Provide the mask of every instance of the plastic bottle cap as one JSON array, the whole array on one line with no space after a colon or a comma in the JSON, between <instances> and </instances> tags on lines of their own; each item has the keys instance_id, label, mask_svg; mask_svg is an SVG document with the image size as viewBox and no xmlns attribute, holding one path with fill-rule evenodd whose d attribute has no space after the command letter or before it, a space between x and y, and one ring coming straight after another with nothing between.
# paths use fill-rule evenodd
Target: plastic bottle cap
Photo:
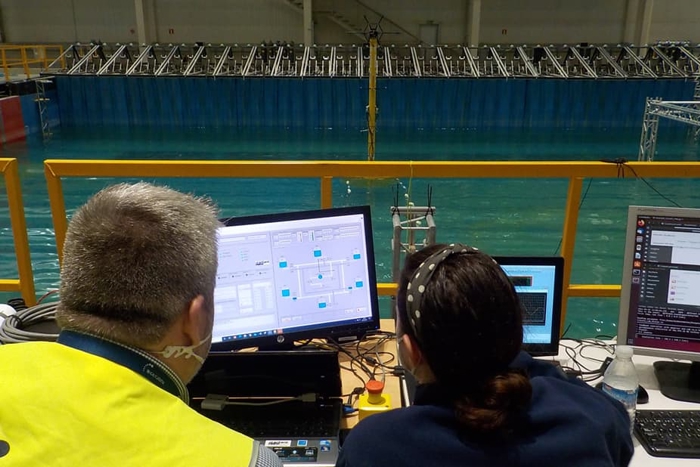
<instances>
[{"instance_id":1,"label":"plastic bottle cap","mask_svg":"<svg viewBox=\"0 0 700 467\"><path fill-rule=\"evenodd\" d=\"M381 394L384 388L384 383L380 381L376 380L371 380L366 383L365 387L367 391L371 394Z\"/></svg>"},{"instance_id":2,"label":"plastic bottle cap","mask_svg":"<svg viewBox=\"0 0 700 467\"><path fill-rule=\"evenodd\" d=\"M616 356L618 356L622 358L631 358L633 355L633 349L631 346L623 345L618 345L616 348Z\"/></svg>"}]
</instances>

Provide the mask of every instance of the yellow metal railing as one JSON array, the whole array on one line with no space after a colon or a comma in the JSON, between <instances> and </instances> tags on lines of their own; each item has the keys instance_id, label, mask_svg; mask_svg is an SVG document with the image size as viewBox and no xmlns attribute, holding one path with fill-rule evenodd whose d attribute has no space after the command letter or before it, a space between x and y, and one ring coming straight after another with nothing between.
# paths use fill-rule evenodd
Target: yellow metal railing
<instances>
[{"instance_id":1,"label":"yellow metal railing","mask_svg":"<svg viewBox=\"0 0 700 467\"><path fill-rule=\"evenodd\" d=\"M0 279L0 291L20 291L25 303L30 306L36 304L36 299L28 241L28 236L19 179L18 164L16 159L0 158L0 171L3 175L6 191L11 225L17 262L19 279Z\"/></svg>"},{"instance_id":2,"label":"yellow metal railing","mask_svg":"<svg viewBox=\"0 0 700 467\"><path fill-rule=\"evenodd\" d=\"M46 69L52 59L49 55L53 51L53 55L60 56L63 54L63 45L0 45L0 61L4 75L5 81L11 81L11 69L16 68L22 68L23 73L29 80L31 76L31 72L30 68L35 68ZM65 59L62 59L62 65L65 69Z\"/></svg>"},{"instance_id":3,"label":"yellow metal railing","mask_svg":"<svg viewBox=\"0 0 700 467\"><path fill-rule=\"evenodd\" d=\"M621 285L571 284L570 282L583 178L618 178L621 170L617 165L599 162L409 162L402 161L358 162L310 161L117 161L92 160L45 160L45 169L59 259L62 260L62 250L67 224L61 177L139 177L148 178L171 177L206 178L320 178L320 208L332 208L332 182L335 177L376 179L411 178L565 178L569 180L561 249L561 254L565 259L564 292L563 296L564 314L568 297L618 297ZM626 164L628 177L634 174L644 178L700 178L700 162L634 162ZM393 295L396 284L382 283L378 286L380 295Z\"/></svg>"}]
</instances>

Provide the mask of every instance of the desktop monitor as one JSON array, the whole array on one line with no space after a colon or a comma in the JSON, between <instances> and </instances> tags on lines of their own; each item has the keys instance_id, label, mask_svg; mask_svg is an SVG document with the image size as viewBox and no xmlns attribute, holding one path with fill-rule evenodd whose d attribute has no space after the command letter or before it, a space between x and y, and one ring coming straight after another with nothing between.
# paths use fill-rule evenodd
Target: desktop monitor
<instances>
[{"instance_id":1,"label":"desktop monitor","mask_svg":"<svg viewBox=\"0 0 700 467\"><path fill-rule=\"evenodd\" d=\"M523 350L534 356L550 356L558 354L562 305L562 296L564 260L560 257L495 257L495 259L513 283L524 309L523 324Z\"/></svg>"},{"instance_id":2,"label":"desktop monitor","mask_svg":"<svg viewBox=\"0 0 700 467\"><path fill-rule=\"evenodd\" d=\"M379 316L370 206L359 206L224 219L218 231L218 268L214 298L215 314L211 350L231 350L249 347L268 349L291 348L297 340L320 338L342 341L360 338L368 331L379 329Z\"/></svg>"},{"instance_id":3,"label":"desktop monitor","mask_svg":"<svg viewBox=\"0 0 700 467\"><path fill-rule=\"evenodd\" d=\"M618 327L618 343L632 346L637 354L672 359L690 360L690 363L667 361L655 361L654 368L660 391L667 397L681 401L700 402L700 317L700 209L691 209L629 206Z\"/></svg>"}]
</instances>

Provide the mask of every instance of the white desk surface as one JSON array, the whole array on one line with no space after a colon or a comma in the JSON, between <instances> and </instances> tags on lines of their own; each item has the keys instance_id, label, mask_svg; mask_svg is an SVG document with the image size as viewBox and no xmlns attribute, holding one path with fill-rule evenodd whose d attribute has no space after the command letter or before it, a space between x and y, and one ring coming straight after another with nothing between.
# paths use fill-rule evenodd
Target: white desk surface
<instances>
[{"instance_id":1,"label":"white desk surface","mask_svg":"<svg viewBox=\"0 0 700 467\"><path fill-rule=\"evenodd\" d=\"M658 382L654 374L653 362L661 359L657 358L635 355L633 361L637 370L640 382L649 394L649 400L647 404L638 405L637 409L664 409L677 410L700 409L700 404L676 401L665 397L659 390ZM635 449L634 455L630 464L631 467L682 466L700 466L700 459L680 459L649 456L637 439L633 437ZM587 348L585 355L603 359L610 354L603 349ZM560 355L556 358L564 365L571 361L560 346ZM591 362L590 368L598 368L600 364ZM569 345L571 341L564 340L564 344ZM590 383L595 384L600 378Z\"/></svg>"}]
</instances>

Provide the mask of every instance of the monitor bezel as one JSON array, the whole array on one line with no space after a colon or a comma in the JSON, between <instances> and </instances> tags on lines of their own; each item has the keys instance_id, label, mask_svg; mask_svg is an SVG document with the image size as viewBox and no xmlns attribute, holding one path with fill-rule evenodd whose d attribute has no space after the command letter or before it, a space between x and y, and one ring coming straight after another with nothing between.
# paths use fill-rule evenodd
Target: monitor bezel
<instances>
[{"instance_id":1,"label":"monitor bezel","mask_svg":"<svg viewBox=\"0 0 700 467\"><path fill-rule=\"evenodd\" d=\"M642 206L633 205L628 208L627 228L625 235L624 260L622 267L622 279L618 320L618 328L617 343L621 345L630 345L634 350L635 354L653 357L696 361L700 360L700 352L695 352L643 346L627 343L630 336L628 327L630 311L629 307L631 298L631 284L634 256L634 250L638 215L696 218L700 225L700 209L686 208Z\"/></svg>"},{"instance_id":2,"label":"monitor bezel","mask_svg":"<svg viewBox=\"0 0 700 467\"><path fill-rule=\"evenodd\" d=\"M371 319L361 322L354 322L345 324L331 323L326 326L297 330L291 329L286 333L227 341L212 342L211 351L229 351L255 347L268 350L287 349L293 348L295 342L302 340L315 339L328 339L340 342L345 342L360 339L368 332L375 331L380 328L380 319L376 273L376 266L370 205L366 205L356 206L276 213L226 218L220 220L222 227L293 221L317 218L321 219L345 216L364 215L364 236L366 248L366 259L368 266L367 288L370 296Z\"/></svg>"},{"instance_id":3,"label":"monitor bezel","mask_svg":"<svg viewBox=\"0 0 700 467\"><path fill-rule=\"evenodd\" d=\"M527 343L523 342L521 349L531 355L536 357L545 356L553 356L558 355L561 335L561 323L563 308L563 292L564 258L559 256L493 256L494 260L501 266L553 266L555 274L554 279L552 323L550 338L550 342L545 344L539 343ZM525 325L523 322L523 329Z\"/></svg>"}]
</instances>

